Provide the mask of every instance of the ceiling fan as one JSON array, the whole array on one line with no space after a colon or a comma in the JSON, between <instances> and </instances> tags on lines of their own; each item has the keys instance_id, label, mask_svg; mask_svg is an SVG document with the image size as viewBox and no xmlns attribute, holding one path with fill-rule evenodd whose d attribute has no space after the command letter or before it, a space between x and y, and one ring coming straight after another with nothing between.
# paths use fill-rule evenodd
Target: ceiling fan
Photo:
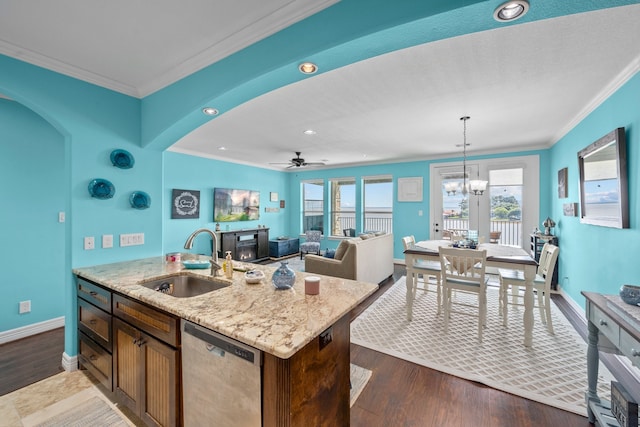
<instances>
[{"instance_id":1,"label":"ceiling fan","mask_svg":"<svg viewBox=\"0 0 640 427\"><path fill-rule=\"evenodd\" d=\"M325 163L323 162L306 162L305 159L300 157L301 153L302 152L294 152L296 153L296 157L292 158L289 162L285 163L271 163L269 164L278 165L288 165L287 169L288 168L301 167L319 165L325 165Z\"/></svg>"}]
</instances>

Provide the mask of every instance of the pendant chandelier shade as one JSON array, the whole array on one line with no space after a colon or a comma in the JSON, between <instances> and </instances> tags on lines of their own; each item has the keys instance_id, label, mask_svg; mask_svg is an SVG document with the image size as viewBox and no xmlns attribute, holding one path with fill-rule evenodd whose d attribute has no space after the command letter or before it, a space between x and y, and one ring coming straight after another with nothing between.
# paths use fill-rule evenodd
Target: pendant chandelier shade
<instances>
[{"instance_id":1,"label":"pendant chandelier shade","mask_svg":"<svg viewBox=\"0 0 640 427\"><path fill-rule=\"evenodd\" d=\"M488 182L481 180L469 180L467 185L466 155L466 147L468 146L466 134L466 122L471 118L468 116L464 116L459 119L463 121L463 145L462 143L463 151L463 183L461 188L458 183L459 182L451 181L444 184L444 189L448 195L454 195L459 191L465 198L468 193L476 195L482 195L486 189Z\"/></svg>"}]
</instances>

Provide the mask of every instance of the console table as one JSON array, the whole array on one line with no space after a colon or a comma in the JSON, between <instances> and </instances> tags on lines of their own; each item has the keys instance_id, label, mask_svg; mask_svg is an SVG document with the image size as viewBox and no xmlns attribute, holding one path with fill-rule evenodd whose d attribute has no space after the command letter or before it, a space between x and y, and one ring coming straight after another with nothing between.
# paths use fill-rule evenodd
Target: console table
<instances>
[{"instance_id":1,"label":"console table","mask_svg":"<svg viewBox=\"0 0 640 427\"><path fill-rule=\"evenodd\" d=\"M229 250L233 259L247 262L263 260L269 258L268 236L269 228L257 228L255 229L247 229L224 231L219 231L215 233L219 235L218 241L219 247L218 249L220 257L224 257Z\"/></svg>"},{"instance_id":2,"label":"console table","mask_svg":"<svg viewBox=\"0 0 640 427\"><path fill-rule=\"evenodd\" d=\"M609 402L600 399L597 394L598 369L599 361L599 350L610 353L621 354L629 358L634 366L640 367L640 315L639 308L624 303L618 295L606 295L589 292L581 292L586 299L586 315L588 322L588 344L587 355L588 389L585 396L588 409L589 422L593 423L597 420L600 426L615 426L619 425L616 420L611 414Z\"/></svg>"},{"instance_id":3,"label":"console table","mask_svg":"<svg viewBox=\"0 0 640 427\"><path fill-rule=\"evenodd\" d=\"M274 258L278 258L299 253L299 238L288 238L286 239L274 239L269 241L269 256Z\"/></svg>"}]
</instances>

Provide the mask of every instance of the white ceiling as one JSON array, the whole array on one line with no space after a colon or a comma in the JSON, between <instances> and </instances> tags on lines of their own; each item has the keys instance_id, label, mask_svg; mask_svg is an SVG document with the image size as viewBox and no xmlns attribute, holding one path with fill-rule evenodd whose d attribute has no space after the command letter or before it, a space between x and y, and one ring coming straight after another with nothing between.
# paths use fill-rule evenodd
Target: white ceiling
<instances>
[{"instance_id":1,"label":"white ceiling","mask_svg":"<svg viewBox=\"0 0 640 427\"><path fill-rule=\"evenodd\" d=\"M327 161L327 167L460 156L463 126L458 117L471 115L467 128L468 154L493 153L551 146L622 83L640 69L640 5L627 6L521 24L425 44L376 57L308 78L255 98L215 118L178 141L171 150L265 167L282 168L269 163L287 161L299 150L307 161ZM2 0L0 13L0 53L42 66L134 96L144 96L332 3L309 0L223 2L202 0L180 3L169 0L157 1L153 8L142 8L143 2L117 1L38 1L41 12L33 16L33 1ZM54 17L60 16L73 25L62 25ZM303 135L305 129L315 129L317 135Z\"/></svg>"}]
</instances>

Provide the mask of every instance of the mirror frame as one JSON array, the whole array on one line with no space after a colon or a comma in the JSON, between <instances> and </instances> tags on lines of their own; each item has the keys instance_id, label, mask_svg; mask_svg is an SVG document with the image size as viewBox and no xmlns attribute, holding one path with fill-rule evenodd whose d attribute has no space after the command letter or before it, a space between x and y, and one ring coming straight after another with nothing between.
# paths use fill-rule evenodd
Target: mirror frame
<instances>
[{"instance_id":1,"label":"mirror frame","mask_svg":"<svg viewBox=\"0 0 640 427\"><path fill-rule=\"evenodd\" d=\"M609 133L578 152L580 208L580 222L582 223L617 228L629 228L628 184L627 169L625 128L620 127L614 130ZM586 158L612 143L615 143L615 153L617 185L617 191L619 195L615 215L611 216L601 216L590 213L585 209L586 203L585 175L584 164Z\"/></svg>"}]
</instances>

